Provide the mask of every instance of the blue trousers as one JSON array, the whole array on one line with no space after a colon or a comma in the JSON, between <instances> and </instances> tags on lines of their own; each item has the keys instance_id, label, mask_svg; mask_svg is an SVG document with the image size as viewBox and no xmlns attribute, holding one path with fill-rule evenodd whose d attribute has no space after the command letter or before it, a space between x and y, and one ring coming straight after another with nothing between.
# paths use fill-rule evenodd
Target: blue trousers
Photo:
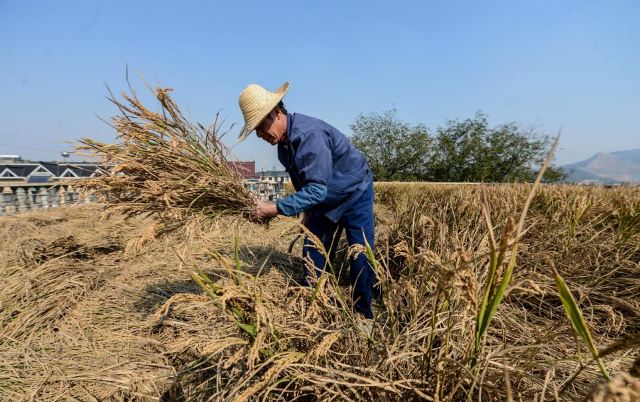
<instances>
[{"instance_id":1,"label":"blue trousers","mask_svg":"<svg viewBox=\"0 0 640 402\"><path fill-rule=\"evenodd\" d=\"M349 204L338 222L334 222L322 215L312 215L307 219L306 226L310 232L319 238L332 261L335 254L336 249L343 230L345 231L349 246L356 244L364 245L365 236L369 245L374 249L373 183L371 183L361 196ZM353 297L356 311L360 313L366 318L373 318L371 304L376 280L374 272L368 260L364 254L360 254L357 258L349 258L350 268L350 280L353 290ZM318 278L322 273L326 263L324 255L317 250L309 238L305 237L303 249L303 257L309 257L313 261ZM310 273L305 265L305 277L309 277Z\"/></svg>"}]
</instances>

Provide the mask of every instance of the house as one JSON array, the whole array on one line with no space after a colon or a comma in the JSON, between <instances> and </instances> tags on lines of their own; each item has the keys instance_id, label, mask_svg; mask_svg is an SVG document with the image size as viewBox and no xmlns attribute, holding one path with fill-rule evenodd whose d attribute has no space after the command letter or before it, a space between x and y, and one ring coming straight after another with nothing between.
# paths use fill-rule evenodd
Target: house
<instances>
[{"instance_id":1,"label":"house","mask_svg":"<svg viewBox=\"0 0 640 402\"><path fill-rule=\"evenodd\" d=\"M77 163L39 162L22 162L18 159L10 163L0 163L0 183L12 182L13 183L47 183L65 179L79 179L93 177L103 171L104 169L92 163L81 162Z\"/></svg>"},{"instance_id":2,"label":"house","mask_svg":"<svg viewBox=\"0 0 640 402\"><path fill-rule=\"evenodd\" d=\"M255 172L255 161L229 161L228 164L238 172L244 180L257 180L258 178Z\"/></svg>"},{"instance_id":3,"label":"house","mask_svg":"<svg viewBox=\"0 0 640 402\"><path fill-rule=\"evenodd\" d=\"M290 179L289 174L285 171L265 171L263 170L258 173L258 175L261 181L265 181L269 183L280 184L289 183Z\"/></svg>"},{"instance_id":4,"label":"house","mask_svg":"<svg viewBox=\"0 0 640 402\"><path fill-rule=\"evenodd\" d=\"M0 155L0 164L16 163L20 163L23 162L23 161L20 155Z\"/></svg>"},{"instance_id":5,"label":"house","mask_svg":"<svg viewBox=\"0 0 640 402\"><path fill-rule=\"evenodd\" d=\"M281 199L285 196L285 184L290 182L290 177L286 171L265 171L263 170L257 173L259 178L258 195L263 199L273 201Z\"/></svg>"},{"instance_id":6,"label":"house","mask_svg":"<svg viewBox=\"0 0 640 402\"><path fill-rule=\"evenodd\" d=\"M289 174L285 171L264 171L256 172L255 167L255 161L228 161L229 165L233 167L242 177L246 188L255 193L260 199L273 201L283 197L286 183L290 183Z\"/></svg>"}]
</instances>

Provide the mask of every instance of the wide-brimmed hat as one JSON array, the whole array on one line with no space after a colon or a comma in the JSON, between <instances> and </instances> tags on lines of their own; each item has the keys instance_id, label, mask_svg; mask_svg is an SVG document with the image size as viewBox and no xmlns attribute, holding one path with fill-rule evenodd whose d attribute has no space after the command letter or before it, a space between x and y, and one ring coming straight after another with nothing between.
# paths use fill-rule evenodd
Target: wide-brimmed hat
<instances>
[{"instance_id":1,"label":"wide-brimmed hat","mask_svg":"<svg viewBox=\"0 0 640 402\"><path fill-rule=\"evenodd\" d=\"M257 84L250 84L242 91L239 97L239 105L244 117L244 125L238 137L238 142L243 141L275 107L282 99L288 90L289 82L286 82L274 92L269 91L263 87Z\"/></svg>"}]
</instances>

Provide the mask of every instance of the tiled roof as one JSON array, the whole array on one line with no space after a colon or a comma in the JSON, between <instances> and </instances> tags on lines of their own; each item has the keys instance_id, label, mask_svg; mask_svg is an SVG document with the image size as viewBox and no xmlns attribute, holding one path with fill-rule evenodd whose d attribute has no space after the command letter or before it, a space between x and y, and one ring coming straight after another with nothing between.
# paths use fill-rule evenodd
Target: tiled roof
<instances>
[{"instance_id":1,"label":"tiled roof","mask_svg":"<svg viewBox=\"0 0 640 402\"><path fill-rule=\"evenodd\" d=\"M28 164L14 165L0 165L0 172L2 172L6 169L14 174L18 177L23 178L28 176L31 172L35 170L38 166L37 164Z\"/></svg>"},{"instance_id":2,"label":"tiled roof","mask_svg":"<svg viewBox=\"0 0 640 402\"><path fill-rule=\"evenodd\" d=\"M20 178L24 179L35 173L40 173L49 174L56 178L65 177L63 178L80 177L89 177L101 167L88 163L66 163L44 162L39 163L22 163L0 164L0 174L6 172L3 178ZM68 170L73 173L67 172Z\"/></svg>"}]
</instances>

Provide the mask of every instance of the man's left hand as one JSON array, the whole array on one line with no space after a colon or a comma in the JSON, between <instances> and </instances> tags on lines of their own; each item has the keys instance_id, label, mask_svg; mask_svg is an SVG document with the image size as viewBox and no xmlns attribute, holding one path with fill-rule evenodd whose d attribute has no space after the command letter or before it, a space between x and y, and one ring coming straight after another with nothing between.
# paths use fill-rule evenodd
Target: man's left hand
<instances>
[{"instance_id":1,"label":"man's left hand","mask_svg":"<svg viewBox=\"0 0 640 402\"><path fill-rule=\"evenodd\" d=\"M257 204L255 214L257 219L261 221L268 220L278 215L276 204L272 202L268 202L260 200L257 200Z\"/></svg>"}]
</instances>

